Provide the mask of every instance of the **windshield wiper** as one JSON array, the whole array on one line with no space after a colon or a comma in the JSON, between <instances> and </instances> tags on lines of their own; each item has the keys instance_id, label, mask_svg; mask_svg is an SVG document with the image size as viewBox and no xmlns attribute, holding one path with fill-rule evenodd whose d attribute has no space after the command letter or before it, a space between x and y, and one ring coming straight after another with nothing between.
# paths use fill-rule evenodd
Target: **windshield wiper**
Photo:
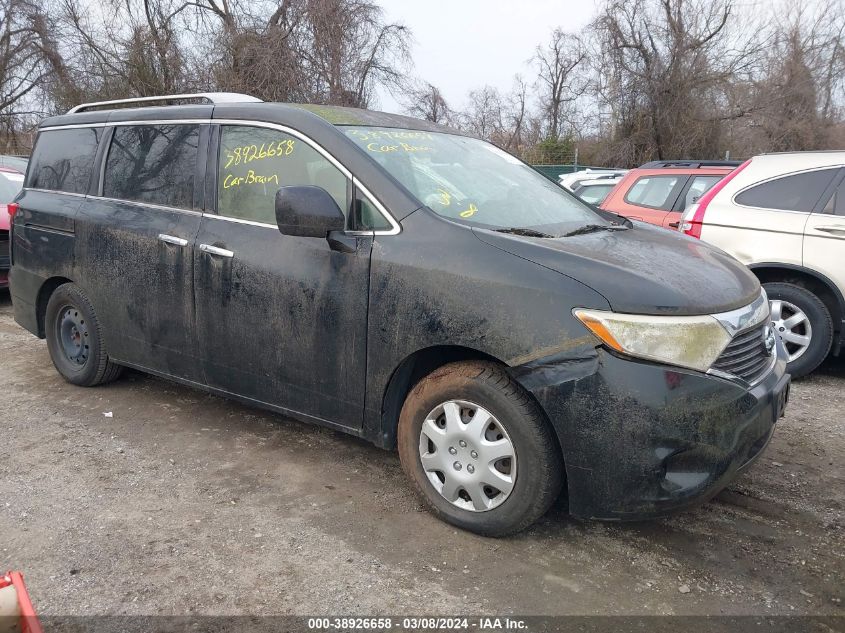
<instances>
[{"instance_id":1,"label":"windshield wiper","mask_svg":"<svg viewBox=\"0 0 845 633\"><path fill-rule=\"evenodd\" d=\"M555 236L541 232L528 228L511 227L511 228L494 229L495 231L505 233L528 237L545 238L554 238Z\"/></svg>"},{"instance_id":2,"label":"windshield wiper","mask_svg":"<svg viewBox=\"0 0 845 633\"><path fill-rule=\"evenodd\" d=\"M628 230L628 226L612 224L611 225L591 224L587 224L563 235L563 237L567 237L591 233L605 230L610 231Z\"/></svg>"}]
</instances>

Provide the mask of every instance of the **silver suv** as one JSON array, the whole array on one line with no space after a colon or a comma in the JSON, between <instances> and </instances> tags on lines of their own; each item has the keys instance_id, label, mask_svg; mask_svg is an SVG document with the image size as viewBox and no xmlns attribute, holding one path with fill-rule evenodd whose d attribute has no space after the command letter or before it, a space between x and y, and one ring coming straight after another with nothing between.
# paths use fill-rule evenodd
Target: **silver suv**
<instances>
[{"instance_id":1,"label":"silver suv","mask_svg":"<svg viewBox=\"0 0 845 633\"><path fill-rule=\"evenodd\" d=\"M788 372L797 377L811 373L830 353L839 354L845 333L845 175L845 151L820 151L760 155L745 162L685 211L680 228L686 234L718 246L750 267L764 285L769 297L774 328L780 334L789 354Z\"/></svg>"}]
</instances>

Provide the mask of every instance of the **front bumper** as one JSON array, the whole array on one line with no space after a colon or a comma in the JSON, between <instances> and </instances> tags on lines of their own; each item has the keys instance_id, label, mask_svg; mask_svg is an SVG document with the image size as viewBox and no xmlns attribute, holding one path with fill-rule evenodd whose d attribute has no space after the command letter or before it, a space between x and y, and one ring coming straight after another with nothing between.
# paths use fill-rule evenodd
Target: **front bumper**
<instances>
[{"instance_id":1,"label":"front bumper","mask_svg":"<svg viewBox=\"0 0 845 633\"><path fill-rule=\"evenodd\" d=\"M781 416L789 388L785 351L778 342L776 360L771 370L754 387L711 375L619 357L600 348L585 359L542 359L514 369L515 378L533 393L555 427L565 460L570 513L579 517L618 520L633 520L657 516L709 499L727 485L762 452L772 435L777 417Z\"/></svg>"}]
</instances>

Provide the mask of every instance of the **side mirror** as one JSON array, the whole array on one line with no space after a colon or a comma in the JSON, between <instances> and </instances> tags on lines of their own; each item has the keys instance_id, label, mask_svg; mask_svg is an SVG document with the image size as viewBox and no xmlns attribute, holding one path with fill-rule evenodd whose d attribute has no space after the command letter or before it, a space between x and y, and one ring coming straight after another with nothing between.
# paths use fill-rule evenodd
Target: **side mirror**
<instances>
[{"instance_id":1,"label":"side mirror","mask_svg":"<svg viewBox=\"0 0 845 633\"><path fill-rule=\"evenodd\" d=\"M336 202L325 189L315 186L283 186L277 192L275 198L275 211L278 228L282 234L294 236L326 238L331 231L343 231L345 227L345 217Z\"/></svg>"}]
</instances>

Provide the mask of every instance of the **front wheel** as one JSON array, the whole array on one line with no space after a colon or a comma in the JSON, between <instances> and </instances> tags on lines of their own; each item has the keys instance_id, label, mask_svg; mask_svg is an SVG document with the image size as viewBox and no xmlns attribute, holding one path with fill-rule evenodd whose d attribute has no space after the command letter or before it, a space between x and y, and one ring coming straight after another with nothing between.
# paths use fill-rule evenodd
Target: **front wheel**
<instances>
[{"instance_id":1,"label":"front wheel","mask_svg":"<svg viewBox=\"0 0 845 633\"><path fill-rule=\"evenodd\" d=\"M47 305L45 317L45 331L49 353L56 369L70 383L87 387L106 383L115 380L119 375L122 368L110 361L105 348L100 325L91 302L81 288L71 283L59 286L51 295Z\"/></svg>"},{"instance_id":2,"label":"front wheel","mask_svg":"<svg viewBox=\"0 0 845 633\"><path fill-rule=\"evenodd\" d=\"M425 377L409 393L400 416L398 431L399 454L403 468L435 514L451 524L486 536L501 536L524 529L545 513L557 498L562 486L562 460L556 439L537 404L502 368L492 363L475 361L448 364Z\"/></svg>"},{"instance_id":3,"label":"front wheel","mask_svg":"<svg viewBox=\"0 0 845 633\"><path fill-rule=\"evenodd\" d=\"M826 306L815 294L800 286L788 283L777 282L763 284L770 302L772 326L781 339L789 356L787 371L795 378L805 376L814 370L823 362L830 350L833 338L833 326L830 314Z\"/></svg>"}]
</instances>

